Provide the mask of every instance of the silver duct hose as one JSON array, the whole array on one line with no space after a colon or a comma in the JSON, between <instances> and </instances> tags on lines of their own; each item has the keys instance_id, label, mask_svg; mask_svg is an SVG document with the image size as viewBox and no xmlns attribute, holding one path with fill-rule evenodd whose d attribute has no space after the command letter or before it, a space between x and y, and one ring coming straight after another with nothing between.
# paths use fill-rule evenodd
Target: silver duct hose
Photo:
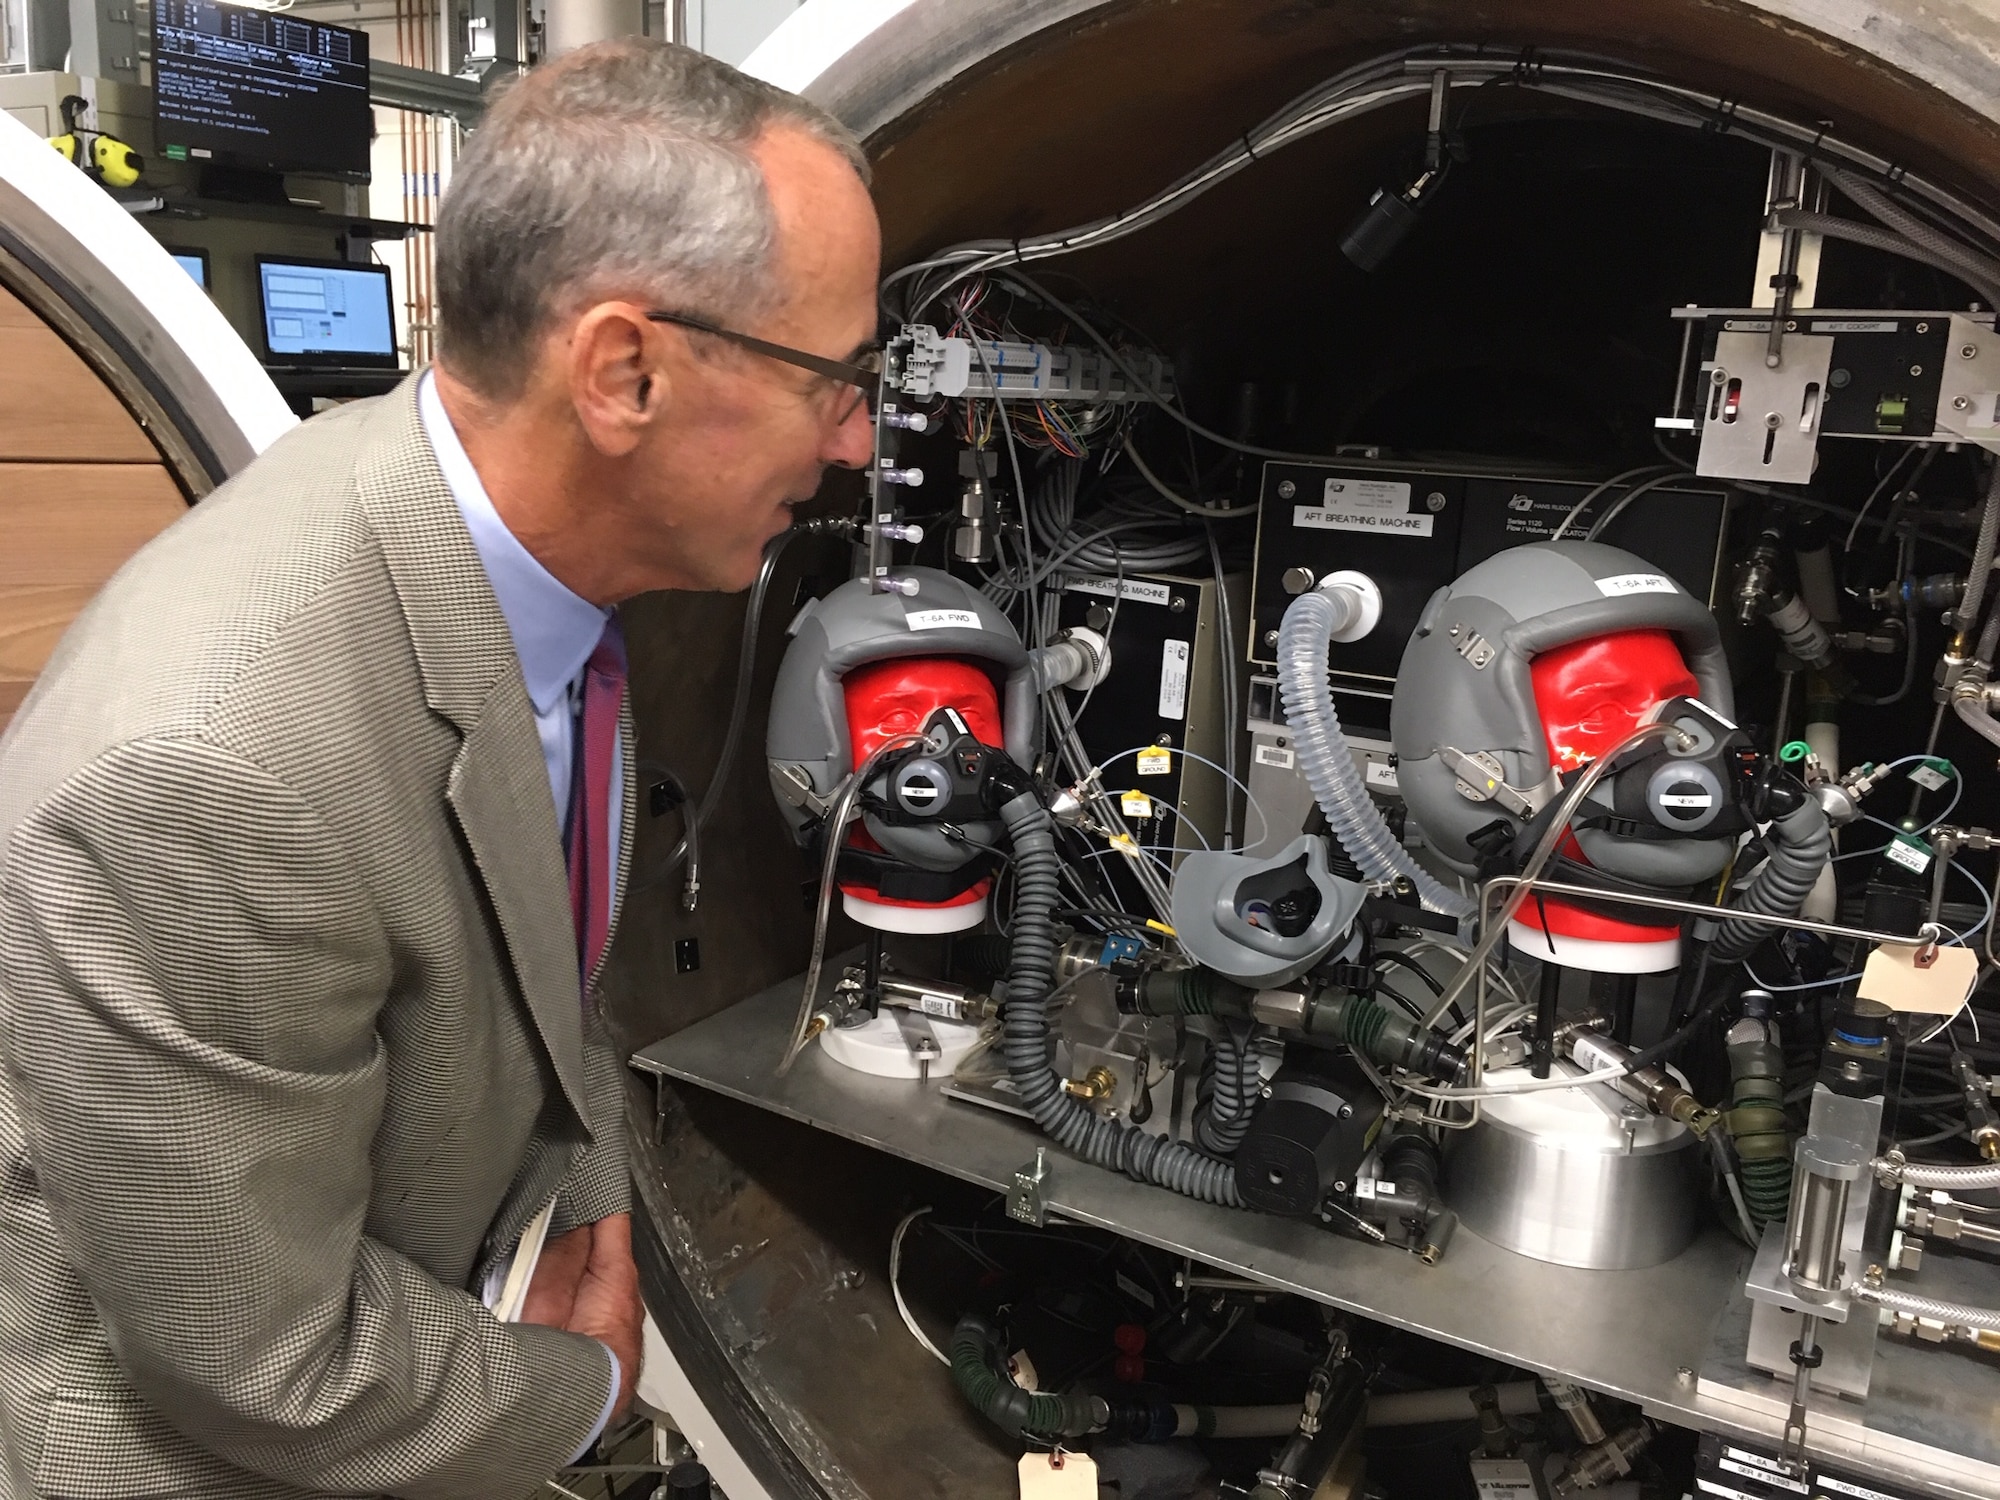
<instances>
[{"instance_id":1,"label":"silver duct hose","mask_svg":"<svg viewBox=\"0 0 2000 1500\"><path fill-rule=\"evenodd\" d=\"M2000 545L2000 457L1996 457L1989 480L1988 490L1963 597L1955 611L1957 636L1962 640L1979 627L1981 609L1990 583L1997 545ZM1978 656L1990 666L1995 631L1989 630L1981 639ZM2000 621L2000 612L1994 618Z\"/></svg>"},{"instance_id":2,"label":"silver duct hose","mask_svg":"<svg viewBox=\"0 0 2000 1500\"><path fill-rule=\"evenodd\" d=\"M1992 306L2000 294L2000 280L1993 277L1992 271L1959 252L1950 254L1932 246L1943 237L1934 235L1920 241L1888 229L1860 223L1848 219L1801 210L1781 210L1775 217L1779 227L1863 245L1931 266L1966 283Z\"/></svg>"},{"instance_id":3,"label":"silver duct hose","mask_svg":"<svg viewBox=\"0 0 2000 1500\"><path fill-rule=\"evenodd\" d=\"M1295 752L1320 809L1343 849L1369 879L1409 878L1427 909L1465 920L1473 916L1474 904L1424 870L1393 835L1367 792L1334 708L1327 677L1329 648L1334 632L1344 624L1333 602L1318 590L1310 590L1292 601L1282 621L1278 646L1280 690Z\"/></svg>"},{"instance_id":4,"label":"silver duct hose","mask_svg":"<svg viewBox=\"0 0 2000 1500\"><path fill-rule=\"evenodd\" d=\"M1102 1117L1065 1092L1050 1059L1049 999L1055 972L1057 945L1052 915L1058 905L1061 862L1054 842L1052 817L1031 788L1015 795L999 809L1013 848L1015 887L1007 993L1002 1022L1002 1050L1009 1074L1026 1108L1043 1131L1064 1148L1087 1162L1211 1203L1241 1207L1231 1165L1125 1123Z\"/></svg>"},{"instance_id":5,"label":"silver duct hose","mask_svg":"<svg viewBox=\"0 0 2000 1500\"><path fill-rule=\"evenodd\" d=\"M1940 259L1960 267L1958 274L1976 288L2000 285L2000 264L1914 215L1873 184L1853 174L1836 169L1825 172L1837 188L1884 225Z\"/></svg>"},{"instance_id":6,"label":"silver duct hose","mask_svg":"<svg viewBox=\"0 0 2000 1500\"><path fill-rule=\"evenodd\" d=\"M1799 807L1770 824L1769 858L1732 905L1732 910L1770 916L1795 917L1832 856L1831 827L1818 801L1808 796ZM1770 931L1765 925L1754 921L1723 919L1712 949L1713 959L1730 964L1749 955Z\"/></svg>"},{"instance_id":7,"label":"silver duct hose","mask_svg":"<svg viewBox=\"0 0 2000 1500\"><path fill-rule=\"evenodd\" d=\"M1878 1158L1871 1163L1871 1169L1881 1178L1915 1187L1956 1190L1961 1191L2000 1188L2000 1164L1964 1165L1913 1163L1905 1161L1900 1155L1892 1154ZM1989 1326L2000 1328L2000 1322Z\"/></svg>"},{"instance_id":8,"label":"silver duct hose","mask_svg":"<svg viewBox=\"0 0 2000 1500\"><path fill-rule=\"evenodd\" d=\"M1937 1322L1972 1329L2000 1330L2000 1310L1984 1308L1926 1297L1901 1290L1859 1283L1850 1288L1851 1298L1894 1311Z\"/></svg>"}]
</instances>

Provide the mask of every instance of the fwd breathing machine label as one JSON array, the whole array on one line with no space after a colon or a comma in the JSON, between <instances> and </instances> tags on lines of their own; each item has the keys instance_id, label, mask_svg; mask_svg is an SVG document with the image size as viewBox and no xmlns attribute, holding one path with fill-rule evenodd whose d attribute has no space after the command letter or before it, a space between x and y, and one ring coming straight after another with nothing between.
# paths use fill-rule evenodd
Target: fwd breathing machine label
<instances>
[{"instance_id":1,"label":"fwd breathing machine label","mask_svg":"<svg viewBox=\"0 0 2000 1500\"><path fill-rule=\"evenodd\" d=\"M1321 506L1295 506L1293 525L1299 528L1327 529L1388 535L1432 536L1436 517L1431 513L1410 513L1411 485L1406 482L1340 477L1326 479Z\"/></svg>"},{"instance_id":2,"label":"fwd breathing machine label","mask_svg":"<svg viewBox=\"0 0 2000 1500\"><path fill-rule=\"evenodd\" d=\"M1073 581L1065 586L1065 592L1121 599L1166 607L1171 601L1171 589L1167 584L1133 579L1118 579L1107 577L1090 577Z\"/></svg>"}]
</instances>

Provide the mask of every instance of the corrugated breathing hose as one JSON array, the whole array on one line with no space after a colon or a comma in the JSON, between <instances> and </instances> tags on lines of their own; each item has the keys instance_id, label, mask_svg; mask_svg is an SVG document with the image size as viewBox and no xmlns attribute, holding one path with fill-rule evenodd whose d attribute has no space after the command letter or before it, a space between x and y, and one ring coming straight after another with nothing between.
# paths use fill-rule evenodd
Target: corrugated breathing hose
<instances>
[{"instance_id":1,"label":"corrugated breathing hose","mask_svg":"<svg viewBox=\"0 0 2000 1500\"><path fill-rule=\"evenodd\" d=\"M1732 1098L1725 1120L1736 1150L1744 1200L1754 1227L1760 1233L1767 1222L1784 1218L1788 1212L1792 1173L1792 1149L1783 1111L1782 1056L1764 1020L1747 1018L1732 1027L1725 1044L1732 1078Z\"/></svg>"},{"instance_id":2,"label":"corrugated breathing hose","mask_svg":"<svg viewBox=\"0 0 2000 1500\"><path fill-rule=\"evenodd\" d=\"M1246 1134L1260 1100L1261 1078L1258 1054L1252 1043L1253 1028L1239 1023L1224 1023L1211 1048L1207 1068L1208 1100L1195 1116L1194 1139L1203 1150L1214 1156L1232 1157Z\"/></svg>"},{"instance_id":3,"label":"corrugated breathing hose","mask_svg":"<svg viewBox=\"0 0 2000 1500\"><path fill-rule=\"evenodd\" d=\"M1831 829L1825 814L1816 800L1806 795L1792 810L1772 820L1768 835L1769 857L1732 904L1732 910L1787 917L1796 916L1832 855ZM1752 921L1723 918L1713 943L1712 955L1715 962L1732 964L1748 956L1771 932L1770 926Z\"/></svg>"},{"instance_id":4,"label":"corrugated breathing hose","mask_svg":"<svg viewBox=\"0 0 2000 1500\"><path fill-rule=\"evenodd\" d=\"M1241 1207L1231 1165L1123 1122L1104 1118L1065 1092L1050 1059L1048 1000L1053 984L1057 948L1053 916L1059 900L1060 857L1055 846L1052 818L1033 789L1021 776L1001 794L1009 797L998 809L1014 850L1015 902L1010 934L1013 946L1002 1018L1002 1055L1022 1103L1046 1134L1082 1160L1212 1203Z\"/></svg>"},{"instance_id":5,"label":"corrugated breathing hose","mask_svg":"<svg viewBox=\"0 0 2000 1500\"><path fill-rule=\"evenodd\" d=\"M1043 1438L1083 1437L1106 1426L1110 1416L1108 1404L1097 1398L1028 1391L1015 1384L1006 1372L1008 1357L998 1330L977 1315L967 1313L957 1321L950 1348L951 1366L955 1382L972 1407L1016 1439L1028 1432Z\"/></svg>"}]
</instances>

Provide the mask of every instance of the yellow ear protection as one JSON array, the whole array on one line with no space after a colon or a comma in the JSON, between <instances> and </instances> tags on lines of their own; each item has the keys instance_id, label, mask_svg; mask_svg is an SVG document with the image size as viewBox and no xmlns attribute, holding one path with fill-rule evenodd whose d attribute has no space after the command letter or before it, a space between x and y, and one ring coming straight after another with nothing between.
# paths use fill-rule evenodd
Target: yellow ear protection
<instances>
[{"instance_id":1,"label":"yellow ear protection","mask_svg":"<svg viewBox=\"0 0 2000 1500\"><path fill-rule=\"evenodd\" d=\"M91 154L97 177L108 186L118 188L130 187L139 181L143 168L143 161L139 154L123 142L104 134L98 134L92 143Z\"/></svg>"},{"instance_id":2,"label":"yellow ear protection","mask_svg":"<svg viewBox=\"0 0 2000 1500\"><path fill-rule=\"evenodd\" d=\"M69 95L60 102L64 132L49 139L49 144L63 156L102 184L115 188L131 187L139 181L144 167L143 158L128 145L104 133L82 130L78 124L79 116L91 106L82 96Z\"/></svg>"}]
</instances>

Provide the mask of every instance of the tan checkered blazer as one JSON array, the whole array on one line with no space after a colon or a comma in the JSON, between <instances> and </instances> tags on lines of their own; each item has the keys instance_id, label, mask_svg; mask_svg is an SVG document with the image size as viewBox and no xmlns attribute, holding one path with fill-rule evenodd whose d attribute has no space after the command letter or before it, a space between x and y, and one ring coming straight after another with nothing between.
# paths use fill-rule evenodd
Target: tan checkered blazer
<instances>
[{"instance_id":1,"label":"tan checkered blazer","mask_svg":"<svg viewBox=\"0 0 2000 1500\"><path fill-rule=\"evenodd\" d=\"M575 1450L603 1408L609 1365L599 1344L561 1331L497 1324L469 1291L559 1188L556 1231L628 1207L618 1056L581 999L559 834L538 738L507 626L419 425L412 383L302 426L139 554L74 624L0 749L0 1500L290 1500L312 1491L497 1500L526 1494ZM636 796L628 770L625 850Z\"/></svg>"}]
</instances>

